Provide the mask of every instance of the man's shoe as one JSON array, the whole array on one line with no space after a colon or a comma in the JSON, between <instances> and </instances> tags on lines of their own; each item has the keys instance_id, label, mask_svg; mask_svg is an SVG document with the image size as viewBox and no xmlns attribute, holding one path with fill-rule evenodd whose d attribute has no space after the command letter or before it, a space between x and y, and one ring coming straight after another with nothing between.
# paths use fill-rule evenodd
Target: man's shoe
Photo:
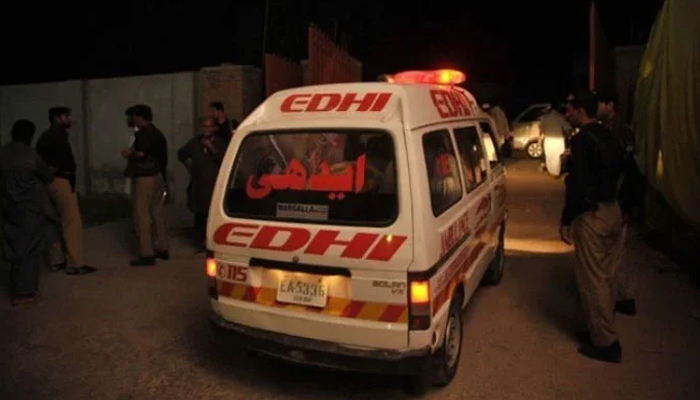
<instances>
[{"instance_id":1,"label":"man's shoe","mask_svg":"<svg viewBox=\"0 0 700 400\"><path fill-rule=\"evenodd\" d=\"M594 346L591 344L584 344L578 349L579 353L592 359L612 363L620 363L622 358L621 347L619 341L616 341L609 346L601 347Z\"/></svg>"},{"instance_id":2,"label":"man's shoe","mask_svg":"<svg viewBox=\"0 0 700 400\"><path fill-rule=\"evenodd\" d=\"M634 299L625 300L617 301L615 305L615 312L631 316L637 315L636 303Z\"/></svg>"},{"instance_id":3,"label":"man's shoe","mask_svg":"<svg viewBox=\"0 0 700 400\"><path fill-rule=\"evenodd\" d=\"M83 274L87 274L92 273L97 271L97 268L91 266L85 265L81 267L80 268L80 269Z\"/></svg>"},{"instance_id":4,"label":"man's shoe","mask_svg":"<svg viewBox=\"0 0 700 400\"><path fill-rule=\"evenodd\" d=\"M11 298L11 303L13 306L17 306L25 304L33 303L37 298L38 297L35 293L30 295L12 295Z\"/></svg>"},{"instance_id":5,"label":"man's shoe","mask_svg":"<svg viewBox=\"0 0 700 400\"><path fill-rule=\"evenodd\" d=\"M169 251L165 250L167 251L158 251L156 254L156 258L158 259L165 260L169 260L170 256Z\"/></svg>"},{"instance_id":6,"label":"man's shoe","mask_svg":"<svg viewBox=\"0 0 700 400\"><path fill-rule=\"evenodd\" d=\"M130 261L130 265L134 267L149 266L155 266L156 264L156 257L140 257L140 258Z\"/></svg>"},{"instance_id":7,"label":"man's shoe","mask_svg":"<svg viewBox=\"0 0 700 400\"><path fill-rule=\"evenodd\" d=\"M63 269L66 269L67 265L66 262L61 263L49 266L49 270L52 272L56 272Z\"/></svg>"},{"instance_id":8,"label":"man's shoe","mask_svg":"<svg viewBox=\"0 0 700 400\"><path fill-rule=\"evenodd\" d=\"M66 269L66 274L71 275L83 275L92 273L97 271L97 269L93 267L85 265L81 267L71 267Z\"/></svg>"}]
</instances>

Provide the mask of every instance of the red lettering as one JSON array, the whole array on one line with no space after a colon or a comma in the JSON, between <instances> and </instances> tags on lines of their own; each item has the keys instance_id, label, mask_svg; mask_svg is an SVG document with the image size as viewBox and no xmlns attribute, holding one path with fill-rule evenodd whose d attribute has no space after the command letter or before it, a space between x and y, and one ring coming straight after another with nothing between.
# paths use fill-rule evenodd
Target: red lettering
<instances>
[{"instance_id":1,"label":"red lettering","mask_svg":"<svg viewBox=\"0 0 700 400\"><path fill-rule=\"evenodd\" d=\"M215 231L213 239L215 243L225 245L240 247L246 247L248 243L237 242L233 241L234 237L250 237L254 236L254 233L240 231L246 229L255 229L259 228L259 225L232 223L222 225ZM237 227L239 231L236 231Z\"/></svg>"},{"instance_id":2,"label":"red lettering","mask_svg":"<svg viewBox=\"0 0 700 400\"><path fill-rule=\"evenodd\" d=\"M441 91L441 95L444 100L444 102L445 106L448 111L448 117L454 117L458 115L459 115L458 110L455 106L454 104L454 100L450 95L450 93L446 91Z\"/></svg>"},{"instance_id":3,"label":"red lettering","mask_svg":"<svg viewBox=\"0 0 700 400\"><path fill-rule=\"evenodd\" d=\"M432 89L430 93L433 103L437 110L440 117L445 118L449 117L449 109L447 108L445 100L440 90Z\"/></svg>"},{"instance_id":4,"label":"red lettering","mask_svg":"<svg viewBox=\"0 0 700 400\"><path fill-rule=\"evenodd\" d=\"M357 93L347 93L344 97L337 111L348 111L351 105L359 105L356 111L361 112L366 111L370 109L374 103L378 93L368 93L361 99L357 100Z\"/></svg>"},{"instance_id":5,"label":"red lettering","mask_svg":"<svg viewBox=\"0 0 700 400\"><path fill-rule=\"evenodd\" d=\"M358 93L346 93L336 111L340 111L344 112L349 110L352 105L357 105L357 109L354 111L361 112L368 112L366 111L378 112L383 110L387 104L391 96L391 93L366 93L363 98L357 99Z\"/></svg>"},{"instance_id":6,"label":"red lettering","mask_svg":"<svg viewBox=\"0 0 700 400\"><path fill-rule=\"evenodd\" d=\"M457 99L463 108L464 112L464 115L469 116L473 115L472 107L469 101L464 93L459 92L455 92L455 95Z\"/></svg>"},{"instance_id":7,"label":"red lettering","mask_svg":"<svg viewBox=\"0 0 700 400\"><path fill-rule=\"evenodd\" d=\"M306 109L307 112L325 112L334 110L337 107L341 100L340 94L332 93L326 94L316 94L313 96ZM327 99L325 106L321 106L322 102Z\"/></svg>"},{"instance_id":8,"label":"red lettering","mask_svg":"<svg viewBox=\"0 0 700 400\"><path fill-rule=\"evenodd\" d=\"M232 280L240 282L247 282L248 276L248 268L244 266L232 266Z\"/></svg>"},{"instance_id":9,"label":"red lettering","mask_svg":"<svg viewBox=\"0 0 700 400\"><path fill-rule=\"evenodd\" d=\"M304 253L316 255L325 255L332 245L345 247L340 255L342 258L361 259L369 252L366 259L376 261L390 261L406 240L407 236L383 235L377 243L378 234L368 233L355 233L350 240L338 240L339 231L321 230L311 239L311 231L301 228L264 226L260 229L260 225L233 223L229 223L221 226L215 231L213 239L216 244L256 249L291 252L301 249L308 243ZM225 268L218 269L221 277L233 281L246 282L248 278L248 267L242 266L229 265ZM281 232L288 234L281 244L272 244ZM449 246L450 236L445 234L442 238L444 248ZM243 240L235 240L238 238L254 238L248 243ZM453 227L447 234L454 234Z\"/></svg>"},{"instance_id":10,"label":"red lettering","mask_svg":"<svg viewBox=\"0 0 700 400\"><path fill-rule=\"evenodd\" d=\"M452 91L453 92L438 89L434 89L430 91L431 98L436 109L441 118L446 118L460 116L466 116L473 115L468 101L462 92Z\"/></svg>"},{"instance_id":11,"label":"red lettering","mask_svg":"<svg viewBox=\"0 0 700 400\"><path fill-rule=\"evenodd\" d=\"M368 260L383 261L388 261L392 259L395 254L407 239L407 236L402 236L384 235L375 246L367 257Z\"/></svg>"},{"instance_id":12,"label":"red lettering","mask_svg":"<svg viewBox=\"0 0 700 400\"><path fill-rule=\"evenodd\" d=\"M219 278L223 280L235 281L240 282L247 282L248 274L248 267L239 265L222 264L219 269Z\"/></svg>"},{"instance_id":13,"label":"red lettering","mask_svg":"<svg viewBox=\"0 0 700 400\"><path fill-rule=\"evenodd\" d=\"M326 112L335 111L344 112L349 111L352 106L356 106L355 112L380 112L386 107L391 97L391 93L378 93L374 92L367 93L360 99L357 93L348 93L343 96L338 93L299 94L291 95L284 99L279 109L284 113L297 112Z\"/></svg>"},{"instance_id":14,"label":"red lettering","mask_svg":"<svg viewBox=\"0 0 700 400\"><path fill-rule=\"evenodd\" d=\"M302 106L309 103L309 98L313 95L309 94L294 94L296 95L291 95L285 99L282 103L280 108L282 112L302 112L305 110L302 108L291 108L296 105Z\"/></svg>"},{"instance_id":15,"label":"red lettering","mask_svg":"<svg viewBox=\"0 0 700 400\"><path fill-rule=\"evenodd\" d=\"M268 250L283 251L288 252L295 251L303 247L308 241L310 237L310 232L305 229L297 228L276 227L264 226L253 240L249 247L251 248ZM271 243L279 232L285 232L289 233L289 236L284 244L273 246Z\"/></svg>"},{"instance_id":16,"label":"red lettering","mask_svg":"<svg viewBox=\"0 0 700 400\"><path fill-rule=\"evenodd\" d=\"M358 259L363 257L369 248L374 242L378 236L377 234L357 233L350 241L336 240L340 232L336 231L320 230L315 236L305 251L306 254L324 255L330 247L332 245L345 246L345 250L342 252L341 257Z\"/></svg>"},{"instance_id":17,"label":"red lettering","mask_svg":"<svg viewBox=\"0 0 700 400\"><path fill-rule=\"evenodd\" d=\"M374 105L371 110L371 111L376 112L382 111L388 103L391 97L391 93L380 93Z\"/></svg>"},{"instance_id":18,"label":"red lettering","mask_svg":"<svg viewBox=\"0 0 700 400\"><path fill-rule=\"evenodd\" d=\"M458 116L468 115L459 97L458 93L454 92L445 92L445 96L449 99L449 102L454 111L452 116Z\"/></svg>"}]
</instances>

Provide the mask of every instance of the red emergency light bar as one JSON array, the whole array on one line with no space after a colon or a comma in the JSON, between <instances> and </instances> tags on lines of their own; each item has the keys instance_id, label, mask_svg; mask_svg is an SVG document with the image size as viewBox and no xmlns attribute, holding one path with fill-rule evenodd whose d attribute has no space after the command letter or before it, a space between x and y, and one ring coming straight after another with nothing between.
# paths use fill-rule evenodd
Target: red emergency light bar
<instances>
[{"instance_id":1,"label":"red emergency light bar","mask_svg":"<svg viewBox=\"0 0 700 400\"><path fill-rule=\"evenodd\" d=\"M448 69L440 69L442 70L424 71L405 71L393 75L393 82L397 83L414 84L428 84L451 85L457 85L466 81L466 75L460 71Z\"/></svg>"}]
</instances>

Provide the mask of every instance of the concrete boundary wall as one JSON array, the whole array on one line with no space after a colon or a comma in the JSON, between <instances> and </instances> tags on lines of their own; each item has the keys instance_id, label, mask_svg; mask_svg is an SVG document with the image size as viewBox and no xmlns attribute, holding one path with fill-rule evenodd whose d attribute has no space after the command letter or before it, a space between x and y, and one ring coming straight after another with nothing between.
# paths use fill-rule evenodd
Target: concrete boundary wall
<instances>
[{"instance_id":1,"label":"concrete boundary wall","mask_svg":"<svg viewBox=\"0 0 700 400\"><path fill-rule=\"evenodd\" d=\"M154 123L167 136L169 148L168 176L177 203L185 203L184 195L189 179L186 170L177 160L177 150L197 132L197 119L205 113L209 101L218 100L225 103L229 115L241 122L262 100L262 72L256 67L223 65L196 71L155 75L17 85L0 86L0 144L10 142L11 125L18 119L29 119L37 125L36 141L41 133L48 127L48 108L61 105L71 108L75 123L69 134L78 166L78 187L81 193L91 194L108 193L129 193L122 173L126 164L119 152L130 145L131 135L126 125L124 110L132 104L146 104L152 107L154 114Z\"/></svg>"}]
</instances>

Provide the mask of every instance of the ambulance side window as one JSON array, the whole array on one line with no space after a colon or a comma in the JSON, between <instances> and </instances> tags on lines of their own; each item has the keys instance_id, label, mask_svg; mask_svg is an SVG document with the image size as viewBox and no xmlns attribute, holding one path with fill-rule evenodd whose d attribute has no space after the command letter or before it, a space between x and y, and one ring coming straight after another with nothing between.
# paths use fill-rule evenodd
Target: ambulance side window
<instances>
[{"instance_id":1,"label":"ambulance side window","mask_svg":"<svg viewBox=\"0 0 700 400\"><path fill-rule=\"evenodd\" d=\"M460 200L462 196L462 186L457 164L456 153L448 130L440 130L425 134L422 139L423 146L428 176L428 182L430 189L431 205L434 216L439 216Z\"/></svg>"},{"instance_id":2,"label":"ambulance side window","mask_svg":"<svg viewBox=\"0 0 700 400\"><path fill-rule=\"evenodd\" d=\"M482 148L478 130L475 126L468 126L454 129L454 133L464 170L465 180L468 193L472 191L482 183L486 178L487 170L486 165L487 161Z\"/></svg>"},{"instance_id":3,"label":"ambulance side window","mask_svg":"<svg viewBox=\"0 0 700 400\"><path fill-rule=\"evenodd\" d=\"M486 152L487 157L492 169L498 165L499 165L500 161L497 150L498 148L493 129L490 123L486 122L480 122L480 127L482 132L483 132L482 136Z\"/></svg>"}]
</instances>

